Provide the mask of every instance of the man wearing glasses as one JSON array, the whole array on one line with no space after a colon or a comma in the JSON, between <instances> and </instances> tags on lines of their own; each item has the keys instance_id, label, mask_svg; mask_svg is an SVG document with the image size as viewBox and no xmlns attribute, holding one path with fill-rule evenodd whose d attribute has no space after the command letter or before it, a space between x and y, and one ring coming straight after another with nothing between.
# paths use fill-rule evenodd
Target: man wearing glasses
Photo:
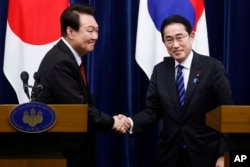
<instances>
[{"instance_id":1,"label":"man wearing glasses","mask_svg":"<svg viewBox=\"0 0 250 167\"><path fill-rule=\"evenodd\" d=\"M157 160L157 166L160 167L166 166L171 167L224 167L224 152L228 151L228 147L227 136L207 126L205 122L206 113L221 105L228 105L233 104L230 85L227 74L222 63L211 57L202 55L192 50L192 46L195 36L190 23L187 19L179 15L172 15L164 20L161 27L162 40L170 56L165 58L164 61L155 66L150 80L149 87L147 92L145 109L129 118L131 124L130 133L135 134L144 131L162 119L162 125Z\"/></svg>"}]
</instances>

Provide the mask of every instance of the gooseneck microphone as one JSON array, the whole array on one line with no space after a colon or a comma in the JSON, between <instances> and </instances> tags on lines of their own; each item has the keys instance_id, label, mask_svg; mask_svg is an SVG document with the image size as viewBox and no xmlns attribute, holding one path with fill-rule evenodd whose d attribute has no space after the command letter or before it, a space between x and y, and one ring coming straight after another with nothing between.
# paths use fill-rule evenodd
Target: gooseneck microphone
<instances>
[{"instance_id":1,"label":"gooseneck microphone","mask_svg":"<svg viewBox=\"0 0 250 167\"><path fill-rule=\"evenodd\" d=\"M25 93L28 98L29 100L30 98L29 91L28 87L29 88L28 82L29 78L29 74L25 71L23 71L20 76L23 83L23 88Z\"/></svg>"},{"instance_id":2,"label":"gooseneck microphone","mask_svg":"<svg viewBox=\"0 0 250 167\"><path fill-rule=\"evenodd\" d=\"M40 84L40 74L37 72L35 72L33 76L34 78L34 84L35 85L31 86L28 84L29 76L28 72L24 71L23 71L20 76L23 83L23 88L25 93L30 101L37 101L37 99L40 95L43 90L43 86L44 85ZM29 88L32 88L31 93L31 98L29 92Z\"/></svg>"},{"instance_id":3,"label":"gooseneck microphone","mask_svg":"<svg viewBox=\"0 0 250 167\"><path fill-rule=\"evenodd\" d=\"M31 97L31 101L37 101L37 98L41 93L43 89L43 87L40 83L40 74L37 72L35 72L33 76L34 78L34 84L32 88Z\"/></svg>"}]
</instances>

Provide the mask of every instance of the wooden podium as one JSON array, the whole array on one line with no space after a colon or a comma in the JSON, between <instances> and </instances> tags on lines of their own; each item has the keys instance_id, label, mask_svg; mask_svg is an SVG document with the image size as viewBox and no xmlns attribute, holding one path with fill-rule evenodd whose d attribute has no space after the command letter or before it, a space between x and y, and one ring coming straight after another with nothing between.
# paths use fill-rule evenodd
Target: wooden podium
<instances>
[{"instance_id":1,"label":"wooden podium","mask_svg":"<svg viewBox=\"0 0 250 167\"><path fill-rule=\"evenodd\" d=\"M9 121L10 112L18 105L11 105L5 104L0 106L0 136L1 140L0 147L0 167L62 167L66 167L66 159L62 155L61 140L61 136L62 132L68 133L75 132L87 132L87 119L88 115L87 109L87 105L79 104L73 104L51 105L47 105L52 108L56 115L56 123L50 129L45 132L37 133L26 133L20 132L13 128Z\"/></svg>"},{"instance_id":2,"label":"wooden podium","mask_svg":"<svg viewBox=\"0 0 250 167\"><path fill-rule=\"evenodd\" d=\"M222 105L207 113L206 116L206 124L210 127L220 132L225 133L232 133L243 134L250 133L250 106L246 106L228 105ZM229 156L230 158L229 153L226 153L225 158L225 167L229 167L230 165Z\"/></svg>"}]
</instances>

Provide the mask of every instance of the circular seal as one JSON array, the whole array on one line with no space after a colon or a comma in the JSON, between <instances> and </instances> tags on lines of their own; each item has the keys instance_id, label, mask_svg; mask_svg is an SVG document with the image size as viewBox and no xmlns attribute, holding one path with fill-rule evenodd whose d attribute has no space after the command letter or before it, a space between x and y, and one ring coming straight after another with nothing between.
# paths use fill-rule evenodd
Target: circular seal
<instances>
[{"instance_id":1,"label":"circular seal","mask_svg":"<svg viewBox=\"0 0 250 167\"><path fill-rule=\"evenodd\" d=\"M52 108L51 108L47 105L43 103L37 102L30 102L28 103L24 103L19 105L13 109L10 113L9 119L10 123L13 127L19 131L27 133L38 133L46 131L51 128L55 124L56 120L56 115Z\"/></svg>"}]
</instances>

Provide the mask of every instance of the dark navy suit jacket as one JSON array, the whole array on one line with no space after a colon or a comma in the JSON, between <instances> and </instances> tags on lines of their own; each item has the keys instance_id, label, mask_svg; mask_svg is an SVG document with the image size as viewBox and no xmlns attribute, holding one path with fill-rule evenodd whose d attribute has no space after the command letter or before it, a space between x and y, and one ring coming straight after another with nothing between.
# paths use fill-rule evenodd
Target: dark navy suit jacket
<instances>
[{"instance_id":1,"label":"dark navy suit jacket","mask_svg":"<svg viewBox=\"0 0 250 167\"><path fill-rule=\"evenodd\" d=\"M134 124L133 133L135 134L143 131L154 124L162 118L162 129L160 135L160 142L158 154L158 166L162 167L164 166L175 167L179 147L180 147L181 138L183 138L193 167L214 167L218 156L228 150L228 145L227 136L220 133L206 125L205 120L206 113L221 105L228 105L232 104L231 90L227 74L221 62L207 56L204 56L194 52L186 93L184 106L181 112L178 108L177 92L175 80L175 62L173 58L169 57L165 58L164 61L155 66L149 85L147 93L145 110L136 114L132 118Z\"/></svg>"}]
</instances>

